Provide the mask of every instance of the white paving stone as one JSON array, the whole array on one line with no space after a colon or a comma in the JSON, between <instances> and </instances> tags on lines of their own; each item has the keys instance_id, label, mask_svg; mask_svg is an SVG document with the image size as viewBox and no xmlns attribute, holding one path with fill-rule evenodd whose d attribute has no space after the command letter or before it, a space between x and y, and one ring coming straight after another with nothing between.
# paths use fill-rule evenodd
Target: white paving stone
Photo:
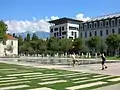
<instances>
[{"instance_id":1,"label":"white paving stone","mask_svg":"<svg viewBox=\"0 0 120 90\"><path fill-rule=\"evenodd\" d=\"M18 78L16 77L8 77L6 78L0 78L0 80L2 80L13 79Z\"/></svg>"},{"instance_id":2,"label":"white paving stone","mask_svg":"<svg viewBox=\"0 0 120 90\"><path fill-rule=\"evenodd\" d=\"M101 77L106 75L95 75L97 76L92 76L95 77Z\"/></svg>"},{"instance_id":3,"label":"white paving stone","mask_svg":"<svg viewBox=\"0 0 120 90\"><path fill-rule=\"evenodd\" d=\"M37 75L39 76L25 76L25 78L32 78L36 77L37 78L42 78L40 79L44 78L48 78L54 77L56 76L43 76L39 75L41 76Z\"/></svg>"},{"instance_id":4,"label":"white paving stone","mask_svg":"<svg viewBox=\"0 0 120 90\"><path fill-rule=\"evenodd\" d=\"M80 85L69 87L68 87L65 89L72 90L73 90L85 88L97 85L106 84L108 82L104 82L101 81L97 82L91 83Z\"/></svg>"},{"instance_id":5,"label":"white paving stone","mask_svg":"<svg viewBox=\"0 0 120 90\"><path fill-rule=\"evenodd\" d=\"M29 83L31 81L24 81L20 82L16 82L4 83L0 84L0 86L7 85L11 85L18 84Z\"/></svg>"},{"instance_id":6,"label":"white paving stone","mask_svg":"<svg viewBox=\"0 0 120 90\"><path fill-rule=\"evenodd\" d=\"M17 76L28 75L32 75L39 74L43 74L41 73L25 73L21 74L16 74L6 75L9 76Z\"/></svg>"},{"instance_id":7,"label":"white paving stone","mask_svg":"<svg viewBox=\"0 0 120 90\"><path fill-rule=\"evenodd\" d=\"M55 90L50 88L44 87L39 88L29 89L30 90Z\"/></svg>"},{"instance_id":8,"label":"white paving stone","mask_svg":"<svg viewBox=\"0 0 120 90\"><path fill-rule=\"evenodd\" d=\"M70 76L77 75L81 75L83 73L75 73L71 74L67 74L57 75L55 76Z\"/></svg>"},{"instance_id":9,"label":"white paving stone","mask_svg":"<svg viewBox=\"0 0 120 90\"><path fill-rule=\"evenodd\" d=\"M87 79L89 77L82 77L80 78L75 78L70 80L74 80L72 81L77 80Z\"/></svg>"},{"instance_id":10,"label":"white paving stone","mask_svg":"<svg viewBox=\"0 0 120 90\"><path fill-rule=\"evenodd\" d=\"M112 76L105 76L107 77L103 77L92 79L85 80L81 81L76 81L72 83L81 83L91 81L99 80L109 78L114 77Z\"/></svg>"},{"instance_id":11,"label":"white paving stone","mask_svg":"<svg viewBox=\"0 0 120 90\"><path fill-rule=\"evenodd\" d=\"M17 85L15 86L4 87L0 87L0 90L4 90L17 89L22 88L29 87L29 85Z\"/></svg>"},{"instance_id":12,"label":"white paving stone","mask_svg":"<svg viewBox=\"0 0 120 90\"><path fill-rule=\"evenodd\" d=\"M51 81L47 82L49 81L40 83L38 84L43 85L52 84L59 83L68 82L65 80L59 80L55 81Z\"/></svg>"},{"instance_id":13,"label":"white paving stone","mask_svg":"<svg viewBox=\"0 0 120 90\"><path fill-rule=\"evenodd\" d=\"M44 87L40 88L28 89L30 90L55 90L50 88Z\"/></svg>"},{"instance_id":14,"label":"white paving stone","mask_svg":"<svg viewBox=\"0 0 120 90\"><path fill-rule=\"evenodd\" d=\"M110 79L107 81L120 81L120 78L112 78L114 79Z\"/></svg>"},{"instance_id":15,"label":"white paving stone","mask_svg":"<svg viewBox=\"0 0 120 90\"><path fill-rule=\"evenodd\" d=\"M45 79L41 79L42 81L53 80L60 79L58 78L49 78Z\"/></svg>"},{"instance_id":16,"label":"white paving stone","mask_svg":"<svg viewBox=\"0 0 120 90\"><path fill-rule=\"evenodd\" d=\"M12 68L10 69L0 69L0 71L4 71L9 70L7 71L13 70L17 70L17 68Z\"/></svg>"},{"instance_id":17,"label":"white paving stone","mask_svg":"<svg viewBox=\"0 0 120 90\"><path fill-rule=\"evenodd\" d=\"M55 76L55 74L41 74L39 75L33 75L27 76L29 75L25 76L23 77L35 77L39 76L43 77L48 76Z\"/></svg>"},{"instance_id":18,"label":"white paving stone","mask_svg":"<svg viewBox=\"0 0 120 90\"><path fill-rule=\"evenodd\" d=\"M91 74L81 74L79 75L67 76L66 77L70 78L78 76L82 76L89 75Z\"/></svg>"}]
</instances>

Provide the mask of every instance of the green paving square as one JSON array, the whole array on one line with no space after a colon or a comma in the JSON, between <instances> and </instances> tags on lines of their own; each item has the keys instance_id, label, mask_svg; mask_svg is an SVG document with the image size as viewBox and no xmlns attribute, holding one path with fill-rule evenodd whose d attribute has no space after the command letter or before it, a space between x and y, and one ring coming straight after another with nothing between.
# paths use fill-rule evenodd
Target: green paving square
<instances>
[{"instance_id":1,"label":"green paving square","mask_svg":"<svg viewBox=\"0 0 120 90\"><path fill-rule=\"evenodd\" d=\"M113 81L109 81L111 80L109 79L120 78L120 76L114 76L104 75L88 73L76 72L69 71L63 70L51 69L39 68L27 67L29 66L16 65L10 64L0 63L0 89L3 88L7 87L18 86L27 85L27 87L15 88L11 90L26 90L45 87L56 90L67 90L68 87L80 86L84 85L81 87L74 90L90 90L106 86L115 84L120 83L120 80ZM89 86L84 86L85 85L87 84L88 85L95 82L106 82L106 83L98 85ZM57 83L56 82L56 81L61 81Z\"/></svg>"}]
</instances>

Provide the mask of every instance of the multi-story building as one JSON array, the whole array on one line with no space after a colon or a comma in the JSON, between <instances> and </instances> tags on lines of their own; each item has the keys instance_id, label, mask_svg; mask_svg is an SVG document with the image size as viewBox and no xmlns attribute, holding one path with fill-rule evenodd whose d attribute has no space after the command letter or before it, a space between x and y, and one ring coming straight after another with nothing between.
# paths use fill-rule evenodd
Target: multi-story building
<instances>
[{"instance_id":1,"label":"multi-story building","mask_svg":"<svg viewBox=\"0 0 120 90\"><path fill-rule=\"evenodd\" d=\"M115 34L120 34L120 13L115 13L117 14L112 14L99 17L95 18L92 18L92 19L85 22L81 22L80 25L80 33L79 33L81 38L86 39L87 39L94 36L99 36L103 38L105 38L111 34L117 33Z\"/></svg>"},{"instance_id":2,"label":"multi-story building","mask_svg":"<svg viewBox=\"0 0 120 90\"><path fill-rule=\"evenodd\" d=\"M62 38L70 38L74 39L79 37L79 26L80 22L81 22L83 21L68 18L64 17L66 18L62 18L55 20L49 21L50 25L51 23L50 28L50 36L52 37L53 36L61 39Z\"/></svg>"}]
</instances>

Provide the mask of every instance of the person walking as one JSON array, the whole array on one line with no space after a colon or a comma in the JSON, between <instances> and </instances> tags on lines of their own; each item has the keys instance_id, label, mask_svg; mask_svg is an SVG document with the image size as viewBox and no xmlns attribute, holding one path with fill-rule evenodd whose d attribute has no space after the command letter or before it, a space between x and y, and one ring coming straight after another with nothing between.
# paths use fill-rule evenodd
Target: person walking
<instances>
[{"instance_id":1,"label":"person walking","mask_svg":"<svg viewBox=\"0 0 120 90\"><path fill-rule=\"evenodd\" d=\"M75 54L72 54L72 55L73 67L74 67L76 61L75 58Z\"/></svg>"},{"instance_id":2,"label":"person walking","mask_svg":"<svg viewBox=\"0 0 120 90\"><path fill-rule=\"evenodd\" d=\"M106 59L103 53L101 55L102 63L101 61L102 66L102 70L103 70L108 67L105 65Z\"/></svg>"}]
</instances>

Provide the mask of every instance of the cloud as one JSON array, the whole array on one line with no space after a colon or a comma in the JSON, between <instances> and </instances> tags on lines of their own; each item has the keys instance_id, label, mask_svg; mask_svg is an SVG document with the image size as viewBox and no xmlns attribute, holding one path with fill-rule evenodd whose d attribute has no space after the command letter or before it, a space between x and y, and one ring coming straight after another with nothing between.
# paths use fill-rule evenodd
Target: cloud
<instances>
[{"instance_id":1,"label":"cloud","mask_svg":"<svg viewBox=\"0 0 120 90\"><path fill-rule=\"evenodd\" d=\"M46 15L45 19L38 19L34 17L33 16L31 21L27 20L21 21L23 20L19 21L17 20L5 21L5 22L8 26L8 33L21 33L29 31L29 32L33 32L40 31L49 32L49 28L50 24L46 21L58 19L60 18L57 16L51 16L49 19ZM85 19L84 14L77 14L75 19L80 20L81 20L85 21L90 19L91 18L87 17Z\"/></svg>"},{"instance_id":2,"label":"cloud","mask_svg":"<svg viewBox=\"0 0 120 90\"><path fill-rule=\"evenodd\" d=\"M49 26L50 24L46 21L58 19L60 17L56 16L52 16L49 20L47 16L45 19L41 19L39 20L36 18L34 16L32 21L25 20L25 21L10 20L12 21L5 21L5 22L8 26L8 33L14 33L12 32L17 33L27 32L25 31L33 32L40 31L49 32Z\"/></svg>"},{"instance_id":3,"label":"cloud","mask_svg":"<svg viewBox=\"0 0 120 90\"><path fill-rule=\"evenodd\" d=\"M79 20L85 21L90 20L90 17L84 17L84 14L80 13L76 15L76 19Z\"/></svg>"}]
</instances>

